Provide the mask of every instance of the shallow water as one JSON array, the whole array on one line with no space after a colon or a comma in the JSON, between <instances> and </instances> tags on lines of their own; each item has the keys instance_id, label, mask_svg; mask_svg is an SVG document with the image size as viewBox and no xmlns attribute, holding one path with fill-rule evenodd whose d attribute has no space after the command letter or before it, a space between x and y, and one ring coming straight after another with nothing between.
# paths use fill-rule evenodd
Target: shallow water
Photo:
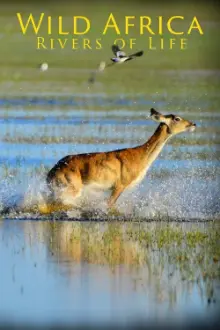
<instances>
[{"instance_id":1,"label":"shallow water","mask_svg":"<svg viewBox=\"0 0 220 330\"><path fill-rule=\"evenodd\" d=\"M14 98L6 97L0 99L0 143L1 153L0 157L2 184L0 190L0 201L3 207L11 204L11 195L15 196L26 195L29 207L35 197L44 189L45 174L59 159L68 154L105 151L135 146L145 142L153 133L157 124L149 119L149 108L153 106L158 109L172 108L169 112L177 113L197 123L197 129L192 133L185 133L172 138L162 151L141 184L132 191L125 192L119 200L118 205L119 210L127 215L133 212L138 216L154 219L168 215L173 218L192 219L214 219L219 217L220 209L218 186L220 156L219 141L219 111L215 110L207 111L218 96L212 92L205 102L194 98L192 103L193 111L188 111L188 105L184 103L182 96L172 96L169 102L170 97L157 94L157 102L152 102L143 95L97 95L93 93L86 95L59 96L19 97ZM99 208L103 211L104 199L101 196ZM180 111L174 110L178 102ZM194 75L195 81L200 78Z\"/></svg>"},{"instance_id":2,"label":"shallow water","mask_svg":"<svg viewBox=\"0 0 220 330\"><path fill-rule=\"evenodd\" d=\"M0 300L0 318L2 322L9 320L18 324L28 323L37 325L54 324L95 324L110 323L117 320L117 324L129 324L133 322L166 322L171 321L180 324L194 321L212 324L220 303L219 298L220 288L218 279L219 273L218 262L213 262L217 257L216 232L220 229L212 224L200 225L174 225L170 226L157 224L142 225L138 224L119 224L115 223L103 224L72 222L12 221L0 222L0 263L1 271L0 294L5 298Z\"/></svg>"},{"instance_id":3,"label":"shallow water","mask_svg":"<svg viewBox=\"0 0 220 330\"><path fill-rule=\"evenodd\" d=\"M110 95L103 93L74 94L66 93L48 94L47 92L34 95L2 96L0 100L0 210L8 210L1 215L0 226L0 265L1 269L0 296L5 298L0 300L0 324L8 321L41 324L63 323L73 324L109 322L114 319L121 324L127 322L172 321L185 324L194 320L209 324L214 320L219 303L219 229L218 224L220 213L219 186L220 171L219 126L220 122L219 95L207 85L208 93L190 95L190 88L177 95L164 92L153 95L135 94ZM59 159L68 154L98 151L106 151L138 145L145 142L158 126L148 118L149 110L152 106L164 113L175 113L197 123L197 129L192 133L185 133L171 139L150 169L142 183L134 189L123 193L117 203L118 213L109 214L106 209L106 195L93 192L86 201L85 210L62 212L51 215L41 215L34 206L42 199L42 194L45 190L45 174ZM195 71L190 79L192 85L203 79ZM175 71L166 74L175 76Z\"/></svg>"}]
</instances>

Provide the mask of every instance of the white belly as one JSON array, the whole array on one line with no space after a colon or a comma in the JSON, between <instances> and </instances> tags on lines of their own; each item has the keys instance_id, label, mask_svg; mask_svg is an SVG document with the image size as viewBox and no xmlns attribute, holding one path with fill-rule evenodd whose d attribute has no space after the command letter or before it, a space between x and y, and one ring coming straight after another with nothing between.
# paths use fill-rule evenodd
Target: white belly
<instances>
[{"instance_id":1,"label":"white belly","mask_svg":"<svg viewBox=\"0 0 220 330\"><path fill-rule=\"evenodd\" d=\"M124 62L130 57L122 57L124 58L120 58L119 63L118 61L119 64Z\"/></svg>"},{"instance_id":2,"label":"white belly","mask_svg":"<svg viewBox=\"0 0 220 330\"><path fill-rule=\"evenodd\" d=\"M137 178L131 182L131 183L128 187L129 189L132 188L137 185L142 181L146 174L148 167L146 168L140 172Z\"/></svg>"},{"instance_id":3,"label":"white belly","mask_svg":"<svg viewBox=\"0 0 220 330\"><path fill-rule=\"evenodd\" d=\"M112 183L106 182L101 183L97 182L92 182L88 184L87 187L90 190L101 190L103 191L108 190L112 187Z\"/></svg>"}]
</instances>

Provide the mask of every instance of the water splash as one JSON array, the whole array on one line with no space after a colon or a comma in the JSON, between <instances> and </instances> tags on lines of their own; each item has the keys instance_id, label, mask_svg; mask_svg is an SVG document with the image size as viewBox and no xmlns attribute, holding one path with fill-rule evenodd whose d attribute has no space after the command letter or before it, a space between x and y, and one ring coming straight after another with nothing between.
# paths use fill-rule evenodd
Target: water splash
<instances>
[{"instance_id":1,"label":"water splash","mask_svg":"<svg viewBox=\"0 0 220 330\"><path fill-rule=\"evenodd\" d=\"M218 181L212 179L208 176L205 178L197 178L198 169L188 171L185 173L175 170L166 177L155 175L153 170L144 180L142 184L133 190L124 192L117 202L117 210L108 211L106 201L109 194L88 188L84 189L82 196L74 203L74 207L67 210L63 209L58 206L56 212L50 212L46 216L44 210L48 194L45 177L47 176L44 168L41 172L18 176L8 176L3 182L0 192L0 211L3 217L42 219L49 219L54 218L58 219L81 220L110 220L161 221L170 221L213 220L219 217L220 213L219 197L218 193L219 189Z\"/></svg>"}]
</instances>

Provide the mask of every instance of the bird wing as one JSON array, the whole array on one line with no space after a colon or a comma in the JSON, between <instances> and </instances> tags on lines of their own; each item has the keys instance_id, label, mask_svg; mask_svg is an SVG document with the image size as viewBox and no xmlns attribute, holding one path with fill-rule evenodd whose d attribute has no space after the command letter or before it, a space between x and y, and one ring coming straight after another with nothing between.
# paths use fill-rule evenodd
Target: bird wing
<instances>
[{"instance_id":1,"label":"bird wing","mask_svg":"<svg viewBox=\"0 0 220 330\"><path fill-rule=\"evenodd\" d=\"M139 52L129 55L130 58L133 58L142 56L144 52L143 51L139 51Z\"/></svg>"},{"instance_id":2,"label":"bird wing","mask_svg":"<svg viewBox=\"0 0 220 330\"><path fill-rule=\"evenodd\" d=\"M112 52L113 52L115 56L117 56L117 52L120 52L120 50L119 46L114 44L113 46L112 44Z\"/></svg>"},{"instance_id":3,"label":"bird wing","mask_svg":"<svg viewBox=\"0 0 220 330\"><path fill-rule=\"evenodd\" d=\"M122 51L118 51L117 53L117 57L121 58L126 57L126 53Z\"/></svg>"}]
</instances>

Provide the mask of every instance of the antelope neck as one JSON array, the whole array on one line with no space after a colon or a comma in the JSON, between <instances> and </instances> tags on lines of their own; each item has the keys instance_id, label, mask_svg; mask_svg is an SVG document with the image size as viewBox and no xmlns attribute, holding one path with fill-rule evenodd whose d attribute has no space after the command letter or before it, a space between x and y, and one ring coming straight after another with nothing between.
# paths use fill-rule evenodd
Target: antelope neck
<instances>
[{"instance_id":1,"label":"antelope neck","mask_svg":"<svg viewBox=\"0 0 220 330\"><path fill-rule=\"evenodd\" d=\"M144 152L144 156L145 160L151 164L157 157L168 139L173 135L169 133L169 129L167 125L163 123L161 123L156 130L149 140L141 146L139 148L143 150Z\"/></svg>"}]
</instances>

